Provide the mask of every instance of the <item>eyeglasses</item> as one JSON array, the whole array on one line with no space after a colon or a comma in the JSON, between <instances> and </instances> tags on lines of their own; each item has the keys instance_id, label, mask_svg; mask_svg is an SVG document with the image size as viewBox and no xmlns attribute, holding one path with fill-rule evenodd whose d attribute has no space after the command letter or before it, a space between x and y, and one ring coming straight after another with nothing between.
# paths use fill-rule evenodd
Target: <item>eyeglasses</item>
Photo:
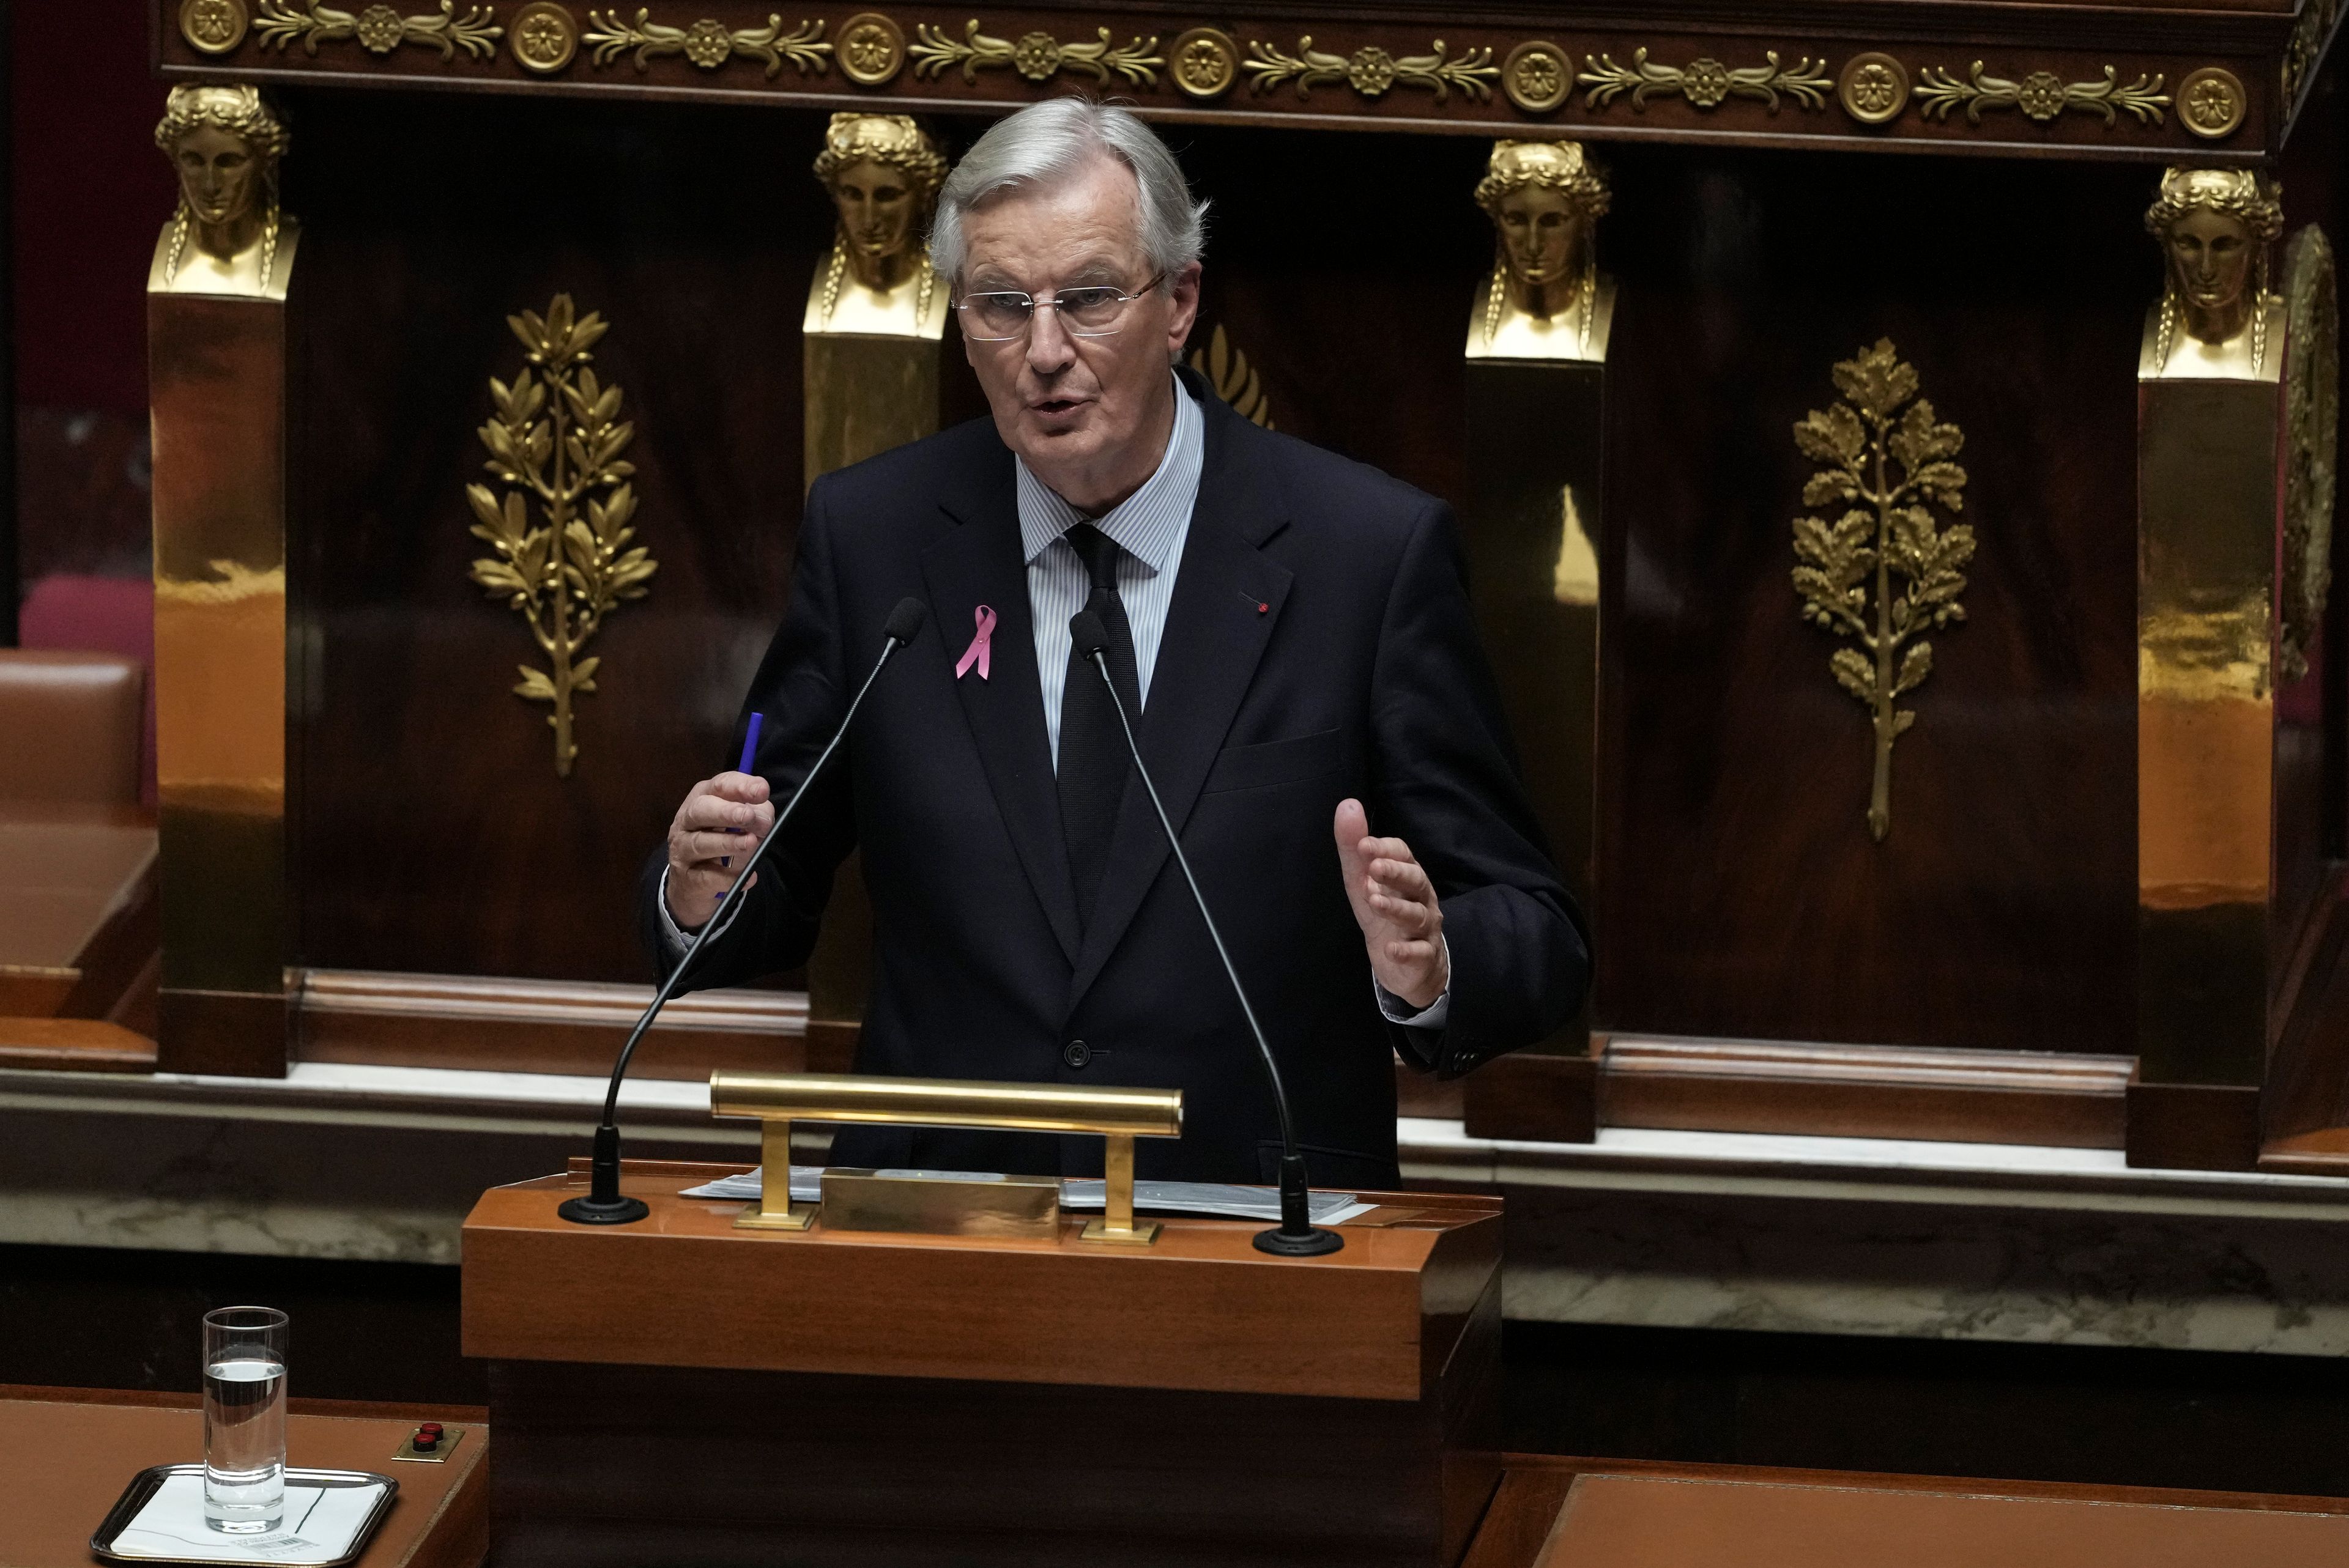
<instances>
[{"instance_id":1,"label":"eyeglasses","mask_svg":"<svg viewBox=\"0 0 2349 1568\"><path fill-rule=\"evenodd\" d=\"M1035 313L1040 309L1058 309L1062 328L1075 337L1102 337L1121 331L1128 304L1156 288L1165 277L1163 273L1154 274L1133 294L1113 285L1092 285L1058 290L1052 299L1040 299L1021 291L1001 291L968 294L954 303L968 337L979 342L1006 342L1026 336L1032 325Z\"/></svg>"}]
</instances>

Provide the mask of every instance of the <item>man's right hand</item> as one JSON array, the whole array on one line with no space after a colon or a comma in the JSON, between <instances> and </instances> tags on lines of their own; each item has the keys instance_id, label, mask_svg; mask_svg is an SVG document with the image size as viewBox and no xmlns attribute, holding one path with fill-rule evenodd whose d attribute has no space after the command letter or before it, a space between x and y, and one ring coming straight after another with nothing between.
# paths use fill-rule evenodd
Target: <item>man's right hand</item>
<instances>
[{"instance_id":1,"label":"man's right hand","mask_svg":"<svg viewBox=\"0 0 2349 1568\"><path fill-rule=\"evenodd\" d=\"M730 771L696 784L677 810L667 838L667 905L679 930L690 933L705 924L739 874L740 869L771 827L774 814L768 781L761 776Z\"/></svg>"}]
</instances>

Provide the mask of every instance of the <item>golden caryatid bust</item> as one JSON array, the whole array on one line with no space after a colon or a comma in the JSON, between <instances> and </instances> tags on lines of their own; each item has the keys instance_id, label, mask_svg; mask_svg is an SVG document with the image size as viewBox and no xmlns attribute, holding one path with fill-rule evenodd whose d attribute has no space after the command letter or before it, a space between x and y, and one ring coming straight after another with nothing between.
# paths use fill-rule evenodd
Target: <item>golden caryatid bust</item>
<instances>
[{"instance_id":1,"label":"golden caryatid bust","mask_svg":"<svg viewBox=\"0 0 2349 1568\"><path fill-rule=\"evenodd\" d=\"M933 203L947 171L947 163L925 131L908 116L843 112L833 117L813 170L833 200L840 219L834 246L812 281L802 330L809 334L939 338L948 312L947 297L928 261L924 241Z\"/></svg>"},{"instance_id":2,"label":"golden caryatid bust","mask_svg":"<svg viewBox=\"0 0 2349 1568\"><path fill-rule=\"evenodd\" d=\"M1595 228L1610 203L1605 174L1575 141L1497 141L1474 198L1494 223L1496 242L1494 269L1471 314L1466 357L1603 361L1615 295L1611 280L1601 280L1595 267Z\"/></svg>"},{"instance_id":3,"label":"golden caryatid bust","mask_svg":"<svg viewBox=\"0 0 2349 1568\"><path fill-rule=\"evenodd\" d=\"M155 135L158 145L172 162L181 187L177 211L160 236L150 269L149 291L285 299L298 237L298 223L281 213L277 170L289 142L285 127L254 87L190 86L172 89Z\"/></svg>"},{"instance_id":4,"label":"golden caryatid bust","mask_svg":"<svg viewBox=\"0 0 2349 1568\"><path fill-rule=\"evenodd\" d=\"M2263 173L2244 170L2169 168L2164 173L2158 199L2145 217L2164 254L2165 284L2162 298L2148 316L2141 356L2140 378L2274 379L2279 370L2283 304L2269 288L2269 248L2283 229L2280 186Z\"/></svg>"}]
</instances>

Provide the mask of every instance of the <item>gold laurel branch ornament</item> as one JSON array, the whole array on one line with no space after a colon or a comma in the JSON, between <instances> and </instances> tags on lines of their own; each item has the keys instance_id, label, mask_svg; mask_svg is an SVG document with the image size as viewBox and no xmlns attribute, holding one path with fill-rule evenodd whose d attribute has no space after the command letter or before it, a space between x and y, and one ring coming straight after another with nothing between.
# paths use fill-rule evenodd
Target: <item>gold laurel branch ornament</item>
<instances>
[{"instance_id":1,"label":"gold laurel branch ornament","mask_svg":"<svg viewBox=\"0 0 2349 1568\"><path fill-rule=\"evenodd\" d=\"M1858 645L1837 648L1829 661L1835 681L1871 711L1875 771L1867 820L1873 840L1883 841L1890 829L1890 768L1895 741L1916 719L1896 701L1922 684L1932 669L1932 646L1920 634L1963 621L1964 567L1975 552L1975 534L1966 524L1938 528L1930 506L1961 511L1967 474L1952 459L1964 444L1959 428L1937 421L1931 403L1919 396L1919 377L1887 338L1833 368L1833 380L1845 399L1794 426L1795 447L1823 467L1805 483L1803 503L1813 508L1842 501L1847 509L1832 523L1818 516L1798 517L1793 525L1796 565L1791 573L1805 621Z\"/></svg>"},{"instance_id":2,"label":"gold laurel branch ornament","mask_svg":"<svg viewBox=\"0 0 2349 1568\"><path fill-rule=\"evenodd\" d=\"M298 40L306 54L316 57L320 43L355 39L372 55L388 56L408 42L437 47L444 63L452 61L460 46L471 58L492 59L505 30L496 23L493 6L469 4L460 17L456 11L456 0L441 0L437 14L404 15L387 4L374 4L356 13L324 5L321 0L259 0L254 31L262 47L275 47L282 53Z\"/></svg>"},{"instance_id":3,"label":"gold laurel branch ornament","mask_svg":"<svg viewBox=\"0 0 2349 1568\"><path fill-rule=\"evenodd\" d=\"M633 437L633 425L617 421L623 389L601 384L590 366L593 347L609 328L597 313L577 315L569 294L556 294L544 316L526 310L507 322L527 354L526 366L511 386L491 377L492 418L478 432L491 457L484 465L505 490L477 483L466 487L475 521L469 531L497 552L471 564L471 580L523 614L552 668L521 665L517 696L553 705L556 774L567 778L579 749L574 738L573 697L595 691L599 657L580 655L606 616L623 603L642 598L657 567L644 546L629 547L636 499L628 480L635 469L621 455ZM529 507L534 497L544 521L531 528Z\"/></svg>"},{"instance_id":4,"label":"gold laurel branch ornament","mask_svg":"<svg viewBox=\"0 0 2349 1568\"><path fill-rule=\"evenodd\" d=\"M647 71L651 58L680 54L699 69L715 71L738 55L764 64L767 79L777 77L787 60L802 76L825 72L834 46L824 38L826 25L823 20L803 21L792 29L784 29L780 14L771 14L764 28L730 29L719 21L704 18L683 28L652 22L649 8L639 6L632 22L616 7L607 15L592 8L588 13L589 27L583 38L597 68L606 67L621 54L633 48L636 70Z\"/></svg>"},{"instance_id":5,"label":"gold laurel branch ornament","mask_svg":"<svg viewBox=\"0 0 2349 1568\"><path fill-rule=\"evenodd\" d=\"M1262 388L1261 378L1244 353L1230 346L1224 326L1218 323L1213 329L1209 347L1194 350L1188 361L1191 368L1207 379L1218 397L1236 412L1266 430L1274 428L1268 397Z\"/></svg>"},{"instance_id":6,"label":"gold laurel branch ornament","mask_svg":"<svg viewBox=\"0 0 2349 1568\"><path fill-rule=\"evenodd\" d=\"M2283 277L2287 323L2282 374L2285 410L2284 497L2278 648L2280 674L2286 680L2301 679L2310 672L2309 656L2323 624L2331 585L2339 424L2338 318L2334 259L2323 230L2311 223L2299 231L2286 246Z\"/></svg>"},{"instance_id":7,"label":"gold laurel branch ornament","mask_svg":"<svg viewBox=\"0 0 2349 1568\"><path fill-rule=\"evenodd\" d=\"M2344 11L2344 0L2307 0L2301 7L2286 51L2282 71L2281 109L2288 118L2296 108L2308 76L2325 54L2334 27Z\"/></svg>"}]
</instances>

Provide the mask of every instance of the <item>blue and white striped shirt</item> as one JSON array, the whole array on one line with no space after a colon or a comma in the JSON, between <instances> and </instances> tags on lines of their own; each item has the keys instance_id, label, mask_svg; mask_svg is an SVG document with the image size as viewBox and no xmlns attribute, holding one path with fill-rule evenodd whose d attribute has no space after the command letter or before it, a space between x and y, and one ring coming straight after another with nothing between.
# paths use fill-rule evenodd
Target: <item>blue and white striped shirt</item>
<instances>
[{"instance_id":1,"label":"blue and white striped shirt","mask_svg":"<svg viewBox=\"0 0 2349 1568\"><path fill-rule=\"evenodd\" d=\"M1130 498L1098 518L1088 519L1015 458L1018 503L1037 661L1048 738L1056 769L1062 699L1071 645L1069 623L1089 599L1092 586L1083 562L1063 534L1077 523L1089 521L1121 547L1116 583L1132 630L1140 698L1146 710L1154 670L1198 490L1204 458L1204 421L1199 404L1176 379L1174 424L1161 464Z\"/></svg>"}]
</instances>

